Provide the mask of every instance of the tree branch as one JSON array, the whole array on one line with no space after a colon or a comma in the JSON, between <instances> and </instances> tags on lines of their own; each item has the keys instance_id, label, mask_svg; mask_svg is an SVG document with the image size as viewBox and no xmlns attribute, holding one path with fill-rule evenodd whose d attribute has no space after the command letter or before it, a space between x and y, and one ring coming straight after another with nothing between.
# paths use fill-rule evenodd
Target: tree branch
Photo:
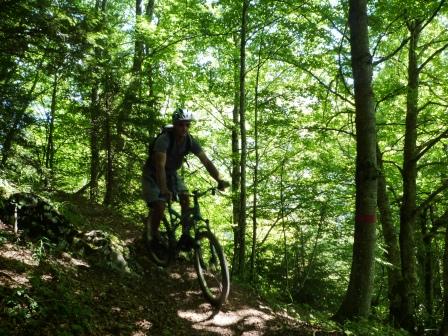
<instances>
[{"instance_id":1,"label":"tree branch","mask_svg":"<svg viewBox=\"0 0 448 336\"><path fill-rule=\"evenodd\" d=\"M422 156L423 156L443 138L448 138L448 129L447 129L440 134L440 135L435 138L428 141L420 146L418 150L415 158L417 162Z\"/></svg>"},{"instance_id":2,"label":"tree branch","mask_svg":"<svg viewBox=\"0 0 448 336\"><path fill-rule=\"evenodd\" d=\"M313 78L322 86L328 91L338 97L342 100L353 106L354 106L354 102L336 91L329 85L322 80L310 70L305 67L304 65L294 60L289 60L281 59L278 61L281 61L292 65L302 70L307 73Z\"/></svg>"},{"instance_id":3,"label":"tree branch","mask_svg":"<svg viewBox=\"0 0 448 336\"><path fill-rule=\"evenodd\" d=\"M410 39L410 35L403 40L402 41L400 45L391 53L388 55L384 56L380 58L376 61L371 64L374 66L376 66L388 60L394 56L407 44Z\"/></svg>"},{"instance_id":4,"label":"tree branch","mask_svg":"<svg viewBox=\"0 0 448 336\"><path fill-rule=\"evenodd\" d=\"M442 184L441 186L440 186L425 199L415 210L416 213L420 211L429 205L434 199L434 198L447 189L448 189L448 179L446 179Z\"/></svg>"},{"instance_id":5,"label":"tree branch","mask_svg":"<svg viewBox=\"0 0 448 336\"><path fill-rule=\"evenodd\" d=\"M418 68L418 72L421 72L424 67L434 58L448 47L448 43L446 43L446 44L437 50L431 55L427 58L427 60L421 64Z\"/></svg>"},{"instance_id":6,"label":"tree branch","mask_svg":"<svg viewBox=\"0 0 448 336\"><path fill-rule=\"evenodd\" d=\"M433 105L437 106L442 107L448 108L448 104L445 104L437 102L431 101L429 101L427 102L419 108L418 107L418 112L420 112L428 107L428 106Z\"/></svg>"},{"instance_id":7,"label":"tree branch","mask_svg":"<svg viewBox=\"0 0 448 336\"><path fill-rule=\"evenodd\" d=\"M438 218L434 221L431 229L430 232L427 233L424 238L430 238L434 237L437 233L438 229L448 224L448 210L446 210L444 214L443 214Z\"/></svg>"},{"instance_id":8,"label":"tree branch","mask_svg":"<svg viewBox=\"0 0 448 336\"><path fill-rule=\"evenodd\" d=\"M447 0L441 0L438 6L434 11L430 18L421 26L420 31L420 32L424 30L429 23L436 17L438 13L441 9L446 1Z\"/></svg>"}]
</instances>

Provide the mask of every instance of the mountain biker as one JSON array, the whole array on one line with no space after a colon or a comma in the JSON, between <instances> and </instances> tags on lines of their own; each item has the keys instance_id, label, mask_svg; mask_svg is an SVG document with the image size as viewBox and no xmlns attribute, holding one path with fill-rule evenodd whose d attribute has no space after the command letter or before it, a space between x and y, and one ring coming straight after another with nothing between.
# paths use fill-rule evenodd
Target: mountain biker
<instances>
[{"instance_id":1,"label":"mountain biker","mask_svg":"<svg viewBox=\"0 0 448 336\"><path fill-rule=\"evenodd\" d=\"M160 224L164 214L165 206L166 202L173 200L173 195L178 195L181 207L182 219L182 235L179 241L180 248L184 250L190 250L194 245L194 241L189 232L187 217L188 211L190 207L190 202L187 189L182 178L177 174L177 170L181 168L184 157L189 151L197 156L208 172L218 183L218 189L223 190L230 184L223 179L215 166L206 155L199 144L190 134L188 130L193 120L193 114L188 110L179 108L174 111L172 118L172 133L164 132L156 138L153 147L143 171L143 195L148 205L152 210L150 220L151 226L148 230L148 239L152 248L161 248L159 229Z\"/></svg>"}]
</instances>

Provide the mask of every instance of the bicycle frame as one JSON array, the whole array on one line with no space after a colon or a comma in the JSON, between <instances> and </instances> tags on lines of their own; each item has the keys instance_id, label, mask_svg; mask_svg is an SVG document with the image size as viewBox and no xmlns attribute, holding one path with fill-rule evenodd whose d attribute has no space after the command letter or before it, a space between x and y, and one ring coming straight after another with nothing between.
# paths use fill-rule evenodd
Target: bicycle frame
<instances>
[{"instance_id":1,"label":"bicycle frame","mask_svg":"<svg viewBox=\"0 0 448 336\"><path fill-rule=\"evenodd\" d=\"M216 191L216 187L212 187L201 192L194 190L190 196L194 197L193 198L193 207L189 208L191 212L188 214L189 226L193 229L195 234L202 230L211 231L208 219L204 219L201 214L200 208L199 199L200 198L208 193L214 194ZM166 223L170 230L174 233L180 225L182 216L172 207L172 202L168 202L168 209L169 219L165 217Z\"/></svg>"}]
</instances>

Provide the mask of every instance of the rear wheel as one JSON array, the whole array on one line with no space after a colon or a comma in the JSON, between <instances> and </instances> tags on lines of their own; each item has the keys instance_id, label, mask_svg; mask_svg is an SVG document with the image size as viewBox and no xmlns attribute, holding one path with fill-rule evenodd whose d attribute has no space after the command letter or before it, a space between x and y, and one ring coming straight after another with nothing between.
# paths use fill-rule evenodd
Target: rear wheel
<instances>
[{"instance_id":1,"label":"rear wheel","mask_svg":"<svg viewBox=\"0 0 448 336\"><path fill-rule=\"evenodd\" d=\"M195 248L194 258L194 262L200 286L206 299L214 306L219 308L226 300L229 294L230 284L228 268L223 250L215 236L211 232L205 231L203 232L199 232L195 238L197 245Z\"/></svg>"},{"instance_id":2,"label":"rear wheel","mask_svg":"<svg viewBox=\"0 0 448 336\"><path fill-rule=\"evenodd\" d=\"M150 258L158 265L163 267L167 267L171 262L173 260L175 248L175 238L173 233L169 228L167 220L164 218L161 223L159 229L160 237L159 244L155 244L151 240L150 231L151 233L150 216L146 221L144 233L144 238L145 244L148 250Z\"/></svg>"}]
</instances>

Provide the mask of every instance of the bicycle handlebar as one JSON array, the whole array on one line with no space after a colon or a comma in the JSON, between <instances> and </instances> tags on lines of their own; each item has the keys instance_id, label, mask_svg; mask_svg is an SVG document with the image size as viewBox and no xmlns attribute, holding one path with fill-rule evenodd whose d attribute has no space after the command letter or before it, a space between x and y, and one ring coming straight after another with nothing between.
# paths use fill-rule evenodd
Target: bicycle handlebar
<instances>
[{"instance_id":1,"label":"bicycle handlebar","mask_svg":"<svg viewBox=\"0 0 448 336\"><path fill-rule=\"evenodd\" d=\"M192 192L192 196L198 198L199 198L211 192L212 195L214 195L218 189L215 185L214 187L211 187L202 191L200 191L197 189Z\"/></svg>"},{"instance_id":2,"label":"bicycle handlebar","mask_svg":"<svg viewBox=\"0 0 448 336\"><path fill-rule=\"evenodd\" d=\"M212 187L210 187L202 191L201 191L198 189L193 190L191 194L190 194L194 199L198 199L209 193L210 193L213 195L215 195L217 190L218 191L220 190L217 185ZM172 195L174 196L172 200L171 200L166 203L171 203L172 201L177 199L177 193L176 195Z\"/></svg>"}]
</instances>

